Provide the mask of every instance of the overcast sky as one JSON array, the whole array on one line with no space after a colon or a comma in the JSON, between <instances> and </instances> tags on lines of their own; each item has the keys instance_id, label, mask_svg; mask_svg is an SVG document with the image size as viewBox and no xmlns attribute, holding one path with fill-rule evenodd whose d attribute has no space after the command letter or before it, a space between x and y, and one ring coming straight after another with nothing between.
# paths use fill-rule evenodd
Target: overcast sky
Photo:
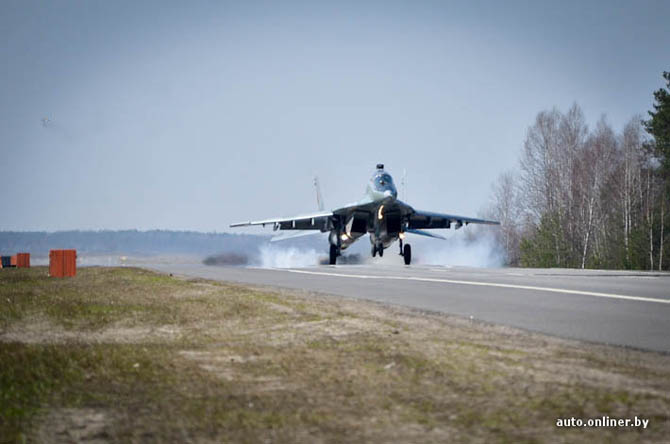
<instances>
[{"instance_id":1,"label":"overcast sky","mask_svg":"<svg viewBox=\"0 0 670 444\"><path fill-rule=\"evenodd\" d=\"M407 169L407 201L416 208L473 216L489 202L491 182L504 170L515 167L526 131L538 111L556 106L565 111L576 100L592 126L603 112L618 131L634 114L643 114L652 107L652 91L663 85L661 71L670 71L670 1L433 2L236 2L6 1L0 2L1 54L0 87L0 230L129 229L180 229L227 232L229 222L312 212L317 208L311 177L319 175L327 208L359 200L376 163L384 162L397 183Z\"/></svg>"}]
</instances>

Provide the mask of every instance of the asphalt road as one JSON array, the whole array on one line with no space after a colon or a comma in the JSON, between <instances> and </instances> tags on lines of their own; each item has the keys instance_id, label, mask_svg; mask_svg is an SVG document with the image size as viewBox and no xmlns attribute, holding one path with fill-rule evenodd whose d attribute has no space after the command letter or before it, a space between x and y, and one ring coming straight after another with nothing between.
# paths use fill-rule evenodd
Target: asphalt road
<instances>
[{"instance_id":1,"label":"asphalt road","mask_svg":"<svg viewBox=\"0 0 670 444\"><path fill-rule=\"evenodd\" d=\"M548 269L488 269L457 267L366 265L345 265L287 269L268 269L175 264L171 265L162 264L148 267L156 270L177 274L244 283L301 289L383 302L448 313L569 338L612 344L665 352L670 352L670 273Z\"/></svg>"}]
</instances>

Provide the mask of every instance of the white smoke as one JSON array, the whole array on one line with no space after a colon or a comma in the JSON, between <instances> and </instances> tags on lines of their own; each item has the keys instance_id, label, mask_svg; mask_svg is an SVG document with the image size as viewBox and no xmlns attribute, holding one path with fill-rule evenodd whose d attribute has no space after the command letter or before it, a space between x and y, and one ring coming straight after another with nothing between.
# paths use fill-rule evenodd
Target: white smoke
<instances>
[{"instance_id":1,"label":"white smoke","mask_svg":"<svg viewBox=\"0 0 670 444\"><path fill-rule=\"evenodd\" d=\"M504 266L504 253L496 241L495 236L489 231L480 230L476 231L471 228L470 232L463 232L439 233L447 236L447 240L434 239L409 234L407 240L412 246L412 264L451 266L465 266L483 268L495 268ZM306 246L288 246L282 243L273 243L262 246L256 254L252 254L249 261L250 265L266 268L300 268L317 266L328 263L327 241L322 250ZM395 243L385 250L383 258L370 256L370 245L366 239L361 239L346 251L345 256L338 257L338 264L371 264L383 266L399 266L403 264L403 260L399 254L399 244Z\"/></svg>"},{"instance_id":2,"label":"white smoke","mask_svg":"<svg viewBox=\"0 0 670 444\"><path fill-rule=\"evenodd\" d=\"M473 238L467 238L456 233L445 240L439 240L433 239L416 242L416 239L412 239L416 244L413 248L413 254L416 262L429 265L442 265L465 266L484 268L495 268L504 266L504 255L493 235L486 233L478 233L479 235Z\"/></svg>"},{"instance_id":3,"label":"white smoke","mask_svg":"<svg viewBox=\"0 0 670 444\"><path fill-rule=\"evenodd\" d=\"M323 253L318 252L313 249L299 249L295 247L281 247L273 245L261 246L259 257L259 266L266 268L296 268L316 266L319 265L320 257Z\"/></svg>"}]
</instances>

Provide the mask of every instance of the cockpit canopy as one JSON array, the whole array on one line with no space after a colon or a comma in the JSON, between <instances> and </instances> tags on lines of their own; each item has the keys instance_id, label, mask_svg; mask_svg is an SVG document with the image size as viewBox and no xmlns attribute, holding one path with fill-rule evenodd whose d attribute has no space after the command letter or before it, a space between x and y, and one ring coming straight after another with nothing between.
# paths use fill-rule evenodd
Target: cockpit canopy
<instances>
[{"instance_id":1,"label":"cockpit canopy","mask_svg":"<svg viewBox=\"0 0 670 444\"><path fill-rule=\"evenodd\" d=\"M373 190L376 192L383 193L389 190L394 197L398 195L391 175L384 171L383 164L377 165L377 169L373 175L371 181Z\"/></svg>"},{"instance_id":2,"label":"cockpit canopy","mask_svg":"<svg viewBox=\"0 0 670 444\"><path fill-rule=\"evenodd\" d=\"M379 186L383 187L389 185L393 186L393 180L390 174L382 172L383 173L377 173L374 178L375 183L379 188Z\"/></svg>"}]
</instances>

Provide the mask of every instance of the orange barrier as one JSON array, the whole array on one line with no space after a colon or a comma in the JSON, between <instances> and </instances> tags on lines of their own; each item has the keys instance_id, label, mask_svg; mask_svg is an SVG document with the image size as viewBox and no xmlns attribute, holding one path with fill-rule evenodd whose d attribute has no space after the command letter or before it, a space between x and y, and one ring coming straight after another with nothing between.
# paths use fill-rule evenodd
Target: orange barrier
<instances>
[{"instance_id":1,"label":"orange barrier","mask_svg":"<svg viewBox=\"0 0 670 444\"><path fill-rule=\"evenodd\" d=\"M13 255L12 257L11 255L10 263L12 267L16 267L17 263L17 255Z\"/></svg>"},{"instance_id":2,"label":"orange barrier","mask_svg":"<svg viewBox=\"0 0 670 444\"><path fill-rule=\"evenodd\" d=\"M52 277L72 277L76 276L76 250L51 250L49 256L50 260L49 269L49 275Z\"/></svg>"},{"instance_id":3,"label":"orange barrier","mask_svg":"<svg viewBox=\"0 0 670 444\"><path fill-rule=\"evenodd\" d=\"M17 253L17 267L20 268L30 268L30 253Z\"/></svg>"}]
</instances>

